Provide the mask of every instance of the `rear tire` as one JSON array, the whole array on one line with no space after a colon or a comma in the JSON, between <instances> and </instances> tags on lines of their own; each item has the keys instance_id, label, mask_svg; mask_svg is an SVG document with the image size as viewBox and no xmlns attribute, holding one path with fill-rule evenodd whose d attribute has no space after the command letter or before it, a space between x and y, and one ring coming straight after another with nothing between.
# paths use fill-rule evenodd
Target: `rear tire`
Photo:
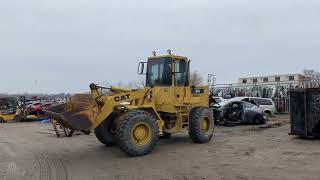
<instances>
[{"instance_id":1,"label":"rear tire","mask_svg":"<svg viewBox=\"0 0 320 180\"><path fill-rule=\"evenodd\" d=\"M214 128L214 120L212 112L208 108L202 107L198 107L193 109L190 113L189 128L189 135L193 142L198 143L205 143L211 140L213 136Z\"/></svg>"},{"instance_id":2,"label":"rear tire","mask_svg":"<svg viewBox=\"0 0 320 180\"><path fill-rule=\"evenodd\" d=\"M109 117L110 118L108 118L102 122L99 126L95 128L94 132L98 140L102 143L109 147L117 144L115 136L116 134L116 126L114 122L114 119Z\"/></svg>"},{"instance_id":3,"label":"rear tire","mask_svg":"<svg viewBox=\"0 0 320 180\"><path fill-rule=\"evenodd\" d=\"M157 122L153 115L148 112L141 110L136 110L134 111L129 111L119 119L119 124L116 136L117 142L120 148L126 153L130 156L142 156L148 154L153 150L157 143L159 139L159 132Z\"/></svg>"},{"instance_id":4,"label":"rear tire","mask_svg":"<svg viewBox=\"0 0 320 180\"><path fill-rule=\"evenodd\" d=\"M0 117L0 123L5 123L4 119Z\"/></svg>"}]
</instances>

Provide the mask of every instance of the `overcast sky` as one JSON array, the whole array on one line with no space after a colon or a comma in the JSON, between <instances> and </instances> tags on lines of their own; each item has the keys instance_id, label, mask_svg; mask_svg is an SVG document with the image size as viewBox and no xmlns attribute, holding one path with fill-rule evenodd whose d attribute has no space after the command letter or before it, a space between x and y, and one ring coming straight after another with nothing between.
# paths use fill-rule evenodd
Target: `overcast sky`
<instances>
[{"instance_id":1,"label":"overcast sky","mask_svg":"<svg viewBox=\"0 0 320 180\"><path fill-rule=\"evenodd\" d=\"M27 0L0 0L0 92L9 92L13 93L34 92L54 93L59 92L79 92L88 91L90 82L125 82L138 79L137 70L137 62L146 60L154 49L159 54L164 53L169 48L176 54L187 56L192 59L192 69L199 71L205 76L209 73L215 74L218 83L229 83L237 81L238 77L243 76L277 74L301 72L305 68L320 69L320 0L155 0Z\"/></svg>"}]
</instances>

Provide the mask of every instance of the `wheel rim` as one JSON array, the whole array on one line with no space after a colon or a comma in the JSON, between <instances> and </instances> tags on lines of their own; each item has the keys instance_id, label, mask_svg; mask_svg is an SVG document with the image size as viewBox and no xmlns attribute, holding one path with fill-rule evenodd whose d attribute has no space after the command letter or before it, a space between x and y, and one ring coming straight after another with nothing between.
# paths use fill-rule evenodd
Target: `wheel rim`
<instances>
[{"instance_id":1,"label":"wheel rim","mask_svg":"<svg viewBox=\"0 0 320 180\"><path fill-rule=\"evenodd\" d=\"M146 145L150 142L151 138L151 128L148 124L143 122L140 122L136 124L135 125L132 129L131 134L131 138L133 143L138 146L142 146Z\"/></svg>"},{"instance_id":2,"label":"wheel rim","mask_svg":"<svg viewBox=\"0 0 320 180\"><path fill-rule=\"evenodd\" d=\"M21 116L18 115L14 117L14 120L18 122L21 120Z\"/></svg>"},{"instance_id":3,"label":"wheel rim","mask_svg":"<svg viewBox=\"0 0 320 180\"><path fill-rule=\"evenodd\" d=\"M205 117L201 122L201 131L205 134L206 134L210 131L210 127L211 125L210 121L208 117Z\"/></svg>"}]
</instances>

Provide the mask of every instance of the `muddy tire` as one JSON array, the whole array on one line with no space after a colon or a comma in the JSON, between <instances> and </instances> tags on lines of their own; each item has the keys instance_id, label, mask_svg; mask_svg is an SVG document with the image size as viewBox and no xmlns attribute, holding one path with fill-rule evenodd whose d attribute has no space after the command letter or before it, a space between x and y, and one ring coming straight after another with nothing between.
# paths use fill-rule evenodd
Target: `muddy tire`
<instances>
[{"instance_id":1,"label":"muddy tire","mask_svg":"<svg viewBox=\"0 0 320 180\"><path fill-rule=\"evenodd\" d=\"M113 146L117 144L115 136L116 134L116 126L114 123L114 122L113 118L108 118L102 122L99 126L95 128L94 132L96 136L99 141L107 146Z\"/></svg>"},{"instance_id":2,"label":"muddy tire","mask_svg":"<svg viewBox=\"0 0 320 180\"><path fill-rule=\"evenodd\" d=\"M264 116L258 115L254 118L254 124L259 125L266 124L267 123L265 119L262 117Z\"/></svg>"},{"instance_id":3,"label":"muddy tire","mask_svg":"<svg viewBox=\"0 0 320 180\"><path fill-rule=\"evenodd\" d=\"M5 123L4 119L0 117L0 123Z\"/></svg>"},{"instance_id":4,"label":"muddy tire","mask_svg":"<svg viewBox=\"0 0 320 180\"><path fill-rule=\"evenodd\" d=\"M21 122L23 120L22 116L18 115L17 114L14 118L14 122Z\"/></svg>"},{"instance_id":5,"label":"muddy tire","mask_svg":"<svg viewBox=\"0 0 320 180\"><path fill-rule=\"evenodd\" d=\"M153 115L148 112L141 110L137 110L128 112L119 119L119 124L116 136L117 142L120 148L126 153L130 156L142 156L148 154L153 150L157 143L159 139L159 132L157 122Z\"/></svg>"},{"instance_id":6,"label":"muddy tire","mask_svg":"<svg viewBox=\"0 0 320 180\"><path fill-rule=\"evenodd\" d=\"M189 135L193 142L198 143L205 143L211 140L213 135L214 129L214 120L212 112L208 108L202 107L198 107L193 109L190 113L189 128Z\"/></svg>"}]
</instances>

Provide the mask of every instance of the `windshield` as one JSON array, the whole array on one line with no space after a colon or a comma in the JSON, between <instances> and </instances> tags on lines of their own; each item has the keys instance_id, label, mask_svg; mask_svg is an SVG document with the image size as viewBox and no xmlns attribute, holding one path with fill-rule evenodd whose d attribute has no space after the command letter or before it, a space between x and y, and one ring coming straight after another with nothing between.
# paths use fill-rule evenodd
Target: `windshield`
<instances>
[{"instance_id":1,"label":"windshield","mask_svg":"<svg viewBox=\"0 0 320 180\"><path fill-rule=\"evenodd\" d=\"M220 98L214 98L215 101L220 104L222 102Z\"/></svg>"},{"instance_id":2,"label":"windshield","mask_svg":"<svg viewBox=\"0 0 320 180\"><path fill-rule=\"evenodd\" d=\"M224 106L230 102L227 101L223 101L219 103L220 106Z\"/></svg>"},{"instance_id":3,"label":"windshield","mask_svg":"<svg viewBox=\"0 0 320 180\"><path fill-rule=\"evenodd\" d=\"M16 103L14 99L12 98L1 98L0 101L0 110L5 110L9 109L14 108L16 107Z\"/></svg>"},{"instance_id":4,"label":"windshield","mask_svg":"<svg viewBox=\"0 0 320 180\"><path fill-rule=\"evenodd\" d=\"M170 58L157 58L153 59L149 59L148 63L147 74L147 79L146 84L148 87L157 86L170 86L172 83L172 59Z\"/></svg>"},{"instance_id":5,"label":"windshield","mask_svg":"<svg viewBox=\"0 0 320 180\"><path fill-rule=\"evenodd\" d=\"M273 104L272 100L268 99L255 98L251 98L259 105L265 105L272 106Z\"/></svg>"}]
</instances>

